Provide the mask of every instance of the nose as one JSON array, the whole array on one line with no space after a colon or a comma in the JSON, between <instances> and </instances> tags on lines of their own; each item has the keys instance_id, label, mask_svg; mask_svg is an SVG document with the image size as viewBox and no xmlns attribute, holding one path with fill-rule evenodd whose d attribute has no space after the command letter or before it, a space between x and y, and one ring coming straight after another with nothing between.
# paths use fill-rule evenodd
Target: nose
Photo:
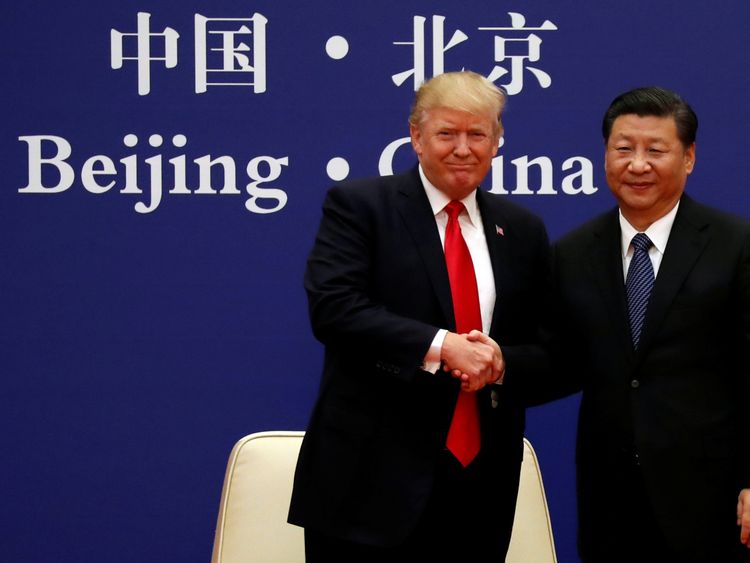
<instances>
[{"instance_id":1,"label":"nose","mask_svg":"<svg viewBox=\"0 0 750 563\"><path fill-rule=\"evenodd\" d=\"M646 171L650 168L650 161L646 157L646 155L639 151L633 153L633 155L629 163L628 167L631 172L638 173L642 173Z\"/></svg>"},{"instance_id":2,"label":"nose","mask_svg":"<svg viewBox=\"0 0 750 563\"><path fill-rule=\"evenodd\" d=\"M460 156L469 156L470 152L468 141L468 136L465 132L457 135L456 134L454 148L453 150L455 155Z\"/></svg>"}]
</instances>

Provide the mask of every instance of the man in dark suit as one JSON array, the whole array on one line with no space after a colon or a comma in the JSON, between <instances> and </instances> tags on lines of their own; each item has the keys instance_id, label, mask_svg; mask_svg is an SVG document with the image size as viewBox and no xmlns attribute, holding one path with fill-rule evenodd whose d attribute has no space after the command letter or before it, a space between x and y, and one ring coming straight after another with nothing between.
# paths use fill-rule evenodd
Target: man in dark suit
<instances>
[{"instance_id":1,"label":"man in dark suit","mask_svg":"<svg viewBox=\"0 0 750 563\"><path fill-rule=\"evenodd\" d=\"M584 563L641 562L645 561L720 563L750 560L748 533L750 529L750 417L750 225L745 221L699 204L682 192L695 163L697 118L690 106L674 93L654 87L636 89L615 98L604 117L605 175L619 207L599 216L557 242L553 252L556 349L562 359L552 377L574 390L582 389L577 445L579 548Z\"/></svg>"},{"instance_id":2,"label":"man in dark suit","mask_svg":"<svg viewBox=\"0 0 750 563\"><path fill-rule=\"evenodd\" d=\"M410 134L420 167L401 175L348 182L329 190L323 208L323 217L305 275L313 332L326 348L320 393L299 455L289 521L305 528L307 561L415 561L419 560L502 561L508 546L514 514L523 444L524 410L511 377L501 385L506 363L513 372L516 354L520 371L526 344L536 342L539 294L548 276L548 240L541 220L499 196L477 189L490 168L502 133L500 115L505 99L501 90L475 72L441 74L420 87L410 117Z\"/></svg>"}]
</instances>

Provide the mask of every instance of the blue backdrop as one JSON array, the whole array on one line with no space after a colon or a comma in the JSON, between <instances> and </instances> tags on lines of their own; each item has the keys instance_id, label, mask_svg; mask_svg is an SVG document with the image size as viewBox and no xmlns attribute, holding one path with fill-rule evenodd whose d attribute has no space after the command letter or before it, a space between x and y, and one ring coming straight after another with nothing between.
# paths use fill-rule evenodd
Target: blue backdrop
<instances>
[{"instance_id":1,"label":"blue backdrop","mask_svg":"<svg viewBox=\"0 0 750 563\"><path fill-rule=\"evenodd\" d=\"M613 96L629 88L657 83L682 93L700 115L696 168L687 188L697 199L747 216L750 197L746 190L750 35L746 28L750 7L744 0L711 2L579 0L376 2L257 0L84 2L6 2L0 24L3 65L0 208L0 416L2 435L0 552L8 562L200 562L209 560L226 458L235 440L256 430L305 428L318 383L322 349L310 334L301 279L325 191L334 179L400 171L415 164L406 138L408 111L417 81L445 70L471 69L491 77L511 93L505 120L506 136L485 187L507 195L543 216L553 239L612 203L603 175L600 118ZM574 437L577 397L530 410L528 432L541 460L561 563L575 563Z\"/></svg>"}]
</instances>

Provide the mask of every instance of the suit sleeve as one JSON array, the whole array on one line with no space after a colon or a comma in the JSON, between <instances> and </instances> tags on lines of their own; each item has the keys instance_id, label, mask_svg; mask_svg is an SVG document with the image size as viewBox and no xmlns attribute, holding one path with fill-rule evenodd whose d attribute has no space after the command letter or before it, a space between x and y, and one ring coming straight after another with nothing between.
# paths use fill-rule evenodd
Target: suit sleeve
<instances>
[{"instance_id":1,"label":"suit sleeve","mask_svg":"<svg viewBox=\"0 0 750 563\"><path fill-rule=\"evenodd\" d=\"M397 306L387 306L381 297L383 288L376 287L373 274L374 260L383 261L378 243L383 223L378 218L377 206L351 189L335 187L329 191L323 206L323 215L315 243L308 260L305 278L305 288L308 296L310 317L314 335L325 345L350 354L358 353L364 362L374 361L393 375L410 378L419 367L439 327L399 314Z\"/></svg>"},{"instance_id":2,"label":"suit sleeve","mask_svg":"<svg viewBox=\"0 0 750 563\"><path fill-rule=\"evenodd\" d=\"M580 391L582 383L580 379L578 365L579 358L575 341L575 333L567 323L567 315L563 313L563 299L558 285L556 272L559 267L557 244L550 247L545 233L542 244L540 243L534 270L534 294L538 297L528 306L528 314L533 315L537 328L536 336L526 345L508 347L504 347L508 374L507 379L518 388L527 407L535 406L563 398Z\"/></svg>"},{"instance_id":3,"label":"suit sleeve","mask_svg":"<svg viewBox=\"0 0 750 563\"><path fill-rule=\"evenodd\" d=\"M745 237L745 242L739 265L739 287L742 316L743 344L744 348L741 357L741 367L745 390L744 405L744 419L743 423L746 430L745 441L745 464L743 478L743 487L750 488L750 429L750 393L750 233Z\"/></svg>"}]
</instances>

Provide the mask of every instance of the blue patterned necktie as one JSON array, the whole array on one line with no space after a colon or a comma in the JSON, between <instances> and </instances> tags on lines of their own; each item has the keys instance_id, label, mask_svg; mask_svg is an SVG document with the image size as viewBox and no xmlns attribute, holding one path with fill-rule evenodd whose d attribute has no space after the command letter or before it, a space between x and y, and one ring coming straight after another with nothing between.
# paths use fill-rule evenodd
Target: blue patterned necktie
<instances>
[{"instance_id":1,"label":"blue patterned necktie","mask_svg":"<svg viewBox=\"0 0 750 563\"><path fill-rule=\"evenodd\" d=\"M626 291L628 306L628 310L631 333L634 348L637 349L649 300L654 283L654 271L648 252L653 243L645 233L637 233L631 242L634 252L628 270L626 284Z\"/></svg>"}]
</instances>

